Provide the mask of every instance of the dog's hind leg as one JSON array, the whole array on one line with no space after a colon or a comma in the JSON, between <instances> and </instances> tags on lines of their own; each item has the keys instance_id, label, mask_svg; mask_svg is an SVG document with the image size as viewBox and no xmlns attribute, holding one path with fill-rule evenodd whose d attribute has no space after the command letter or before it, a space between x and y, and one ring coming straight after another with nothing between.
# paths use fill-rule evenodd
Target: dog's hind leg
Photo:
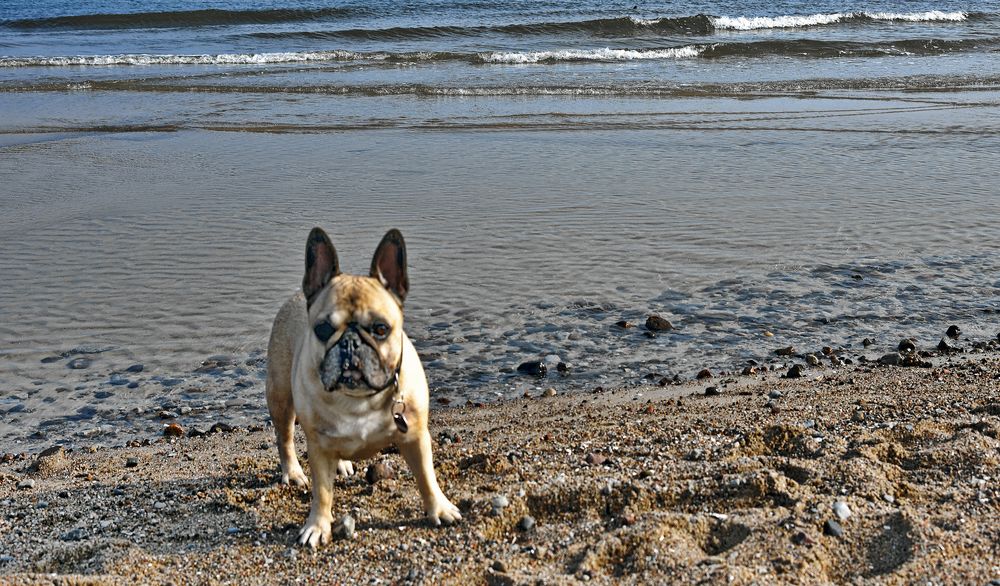
<instances>
[{"instance_id":1,"label":"dog's hind leg","mask_svg":"<svg viewBox=\"0 0 1000 586\"><path fill-rule=\"evenodd\" d=\"M293 484L299 486L308 486L309 481L300 464L296 453L294 439L295 414L290 386L288 379L280 381L272 379L272 371L269 367L266 394L268 407L274 427L281 470L281 482L285 484Z\"/></svg>"}]
</instances>

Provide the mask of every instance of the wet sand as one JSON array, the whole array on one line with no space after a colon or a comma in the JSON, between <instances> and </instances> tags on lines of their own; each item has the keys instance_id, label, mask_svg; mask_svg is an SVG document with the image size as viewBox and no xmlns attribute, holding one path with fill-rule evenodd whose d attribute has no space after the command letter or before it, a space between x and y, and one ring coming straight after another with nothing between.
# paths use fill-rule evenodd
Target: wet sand
<instances>
[{"instance_id":1,"label":"wet sand","mask_svg":"<svg viewBox=\"0 0 1000 586\"><path fill-rule=\"evenodd\" d=\"M937 360L933 369L864 365L808 369L803 379L782 379L779 373L717 378L676 386L631 388L572 395L537 396L478 407L436 408L431 420L437 470L446 494L463 509L464 522L452 528L433 528L424 523L415 487L398 454L385 454L357 466L358 475L335 481L335 516L349 514L356 522L356 534L313 551L294 545L297 532L309 509L308 493L275 484L277 462L271 428L253 426L196 437L165 438L152 428L148 444L37 455L4 455L0 472L0 582L12 584L76 584L490 583L494 584L629 583L878 583L991 584L1000 577L1000 357L988 353ZM396 477L366 480L367 465L386 463Z\"/></svg>"}]
</instances>

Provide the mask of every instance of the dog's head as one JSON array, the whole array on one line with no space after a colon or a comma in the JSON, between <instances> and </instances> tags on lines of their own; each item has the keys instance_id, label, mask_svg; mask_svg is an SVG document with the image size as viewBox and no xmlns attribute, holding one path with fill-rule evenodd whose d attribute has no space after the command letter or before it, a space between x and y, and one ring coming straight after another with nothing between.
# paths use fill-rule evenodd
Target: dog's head
<instances>
[{"instance_id":1,"label":"dog's head","mask_svg":"<svg viewBox=\"0 0 1000 586\"><path fill-rule=\"evenodd\" d=\"M405 243L399 231L394 229L386 233L377 248L367 277L341 274L335 249L326 233L321 228L313 228L307 240L302 290L306 298L310 339L302 347L303 357L318 370L319 377L326 391L342 391L350 395L365 396L387 389L397 382L403 350L403 305L409 286L406 265Z\"/></svg>"}]
</instances>

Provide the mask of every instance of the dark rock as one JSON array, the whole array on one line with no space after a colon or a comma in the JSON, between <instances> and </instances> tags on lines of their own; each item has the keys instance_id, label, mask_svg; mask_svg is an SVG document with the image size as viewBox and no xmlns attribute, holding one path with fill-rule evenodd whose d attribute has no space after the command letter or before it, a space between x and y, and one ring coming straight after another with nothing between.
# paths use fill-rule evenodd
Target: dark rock
<instances>
[{"instance_id":1,"label":"dark rock","mask_svg":"<svg viewBox=\"0 0 1000 586\"><path fill-rule=\"evenodd\" d=\"M177 412L166 410L161 410L158 414L159 419L176 419L178 416Z\"/></svg>"},{"instance_id":2,"label":"dark rock","mask_svg":"<svg viewBox=\"0 0 1000 586\"><path fill-rule=\"evenodd\" d=\"M138 458L134 457L128 457L125 463L125 467L128 468L133 468L138 466L139 462Z\"/></svg>"},{"instance_id":3,"label":"dark rock","mask_svg":"<svg viewBox=\"0 0 1000 586\"><path fill-rule=\"evenodd\" d=\"M810 546L815 544L815 540L812 539L809 535L802 531L798 531L795 535L792 536L792 541L797 545L803 545Z\"/></svg>"},{"instance_id":4,"label":"dark rock","mask_svg":"<svg viewBox=\"0 0 1000 586\"><path fill-rule=\"evenodd\" d=\"M844 532L842 527L839 522L832 520L828 520L824 523L823 532L826 535L836 537L842 537Z\"/></svg>"},{"instance_id":5,"label":"dark rock","mask_svg":"<svg viewBox=\"0 0 1000 586\"><path fill-rule=\"evenodd\" d=\"M946 340L942 338L937 346L937 349L942 352L947 353L954 351L956 348L948 344Z\"/></svg>"},{"instance_id":6,"label":"dark rock","mask_svg":"<svg viewBox=\"0 0 1000 586\"><path fill-rule=\"evenodd\" d=\"M776 389L775 390L771 390L768 395L770 399L777 399L782 397L783 395L781 391Z\"/></svg>"},{"instance_id":7,"label":"dark rock","mask_svg":"<svg viewBox=\"0 0 1000 586\"><path fill-rule=\"evenodd\" d=\"M947 337L954 339L958 339L961 334L960 328L956 325L951 325L946 332Z\"/></svg>"},{"instance_id":8,"label":"dark rock","mask_svg":"<svg viewBox=\"0 0 1000 586\"><path fill-rule=\"evenodd\" d=\"M897 352L891 352L893 353L888 353L879 358L878 362L883 365L898 365L903 361L901 354Z\"/></svg>"},{"instance_id":9,"label":"dark rock","mask_svg":"<svg viewBox=\"0 0 1000 586\"><path fill-rule=\"evenodd\" d=\"M46 364L53 363L61 360L65 357L61 356L50 356L41 359L41 363Z\"/></svg>"},{"instance_id":10,"label":"dark rock","mask_svg":"<svg viewBox=\"0 0 1000 586\"><path fill-rule=\"evenodd\" d=\"M395 478L395 473L389 464L382 462L378 462L368 466L365 475L366 482L370 485L374 485L380 481Z\"/></svg>"},{"instance_id":11,"label":"dark rock","mask_svg":"<svg viewBox=\"0 0 1000 586\"><path fill-rule=\"evenodd\" d=\"M627 329L635 327L634 323L624 320L619 320L614 324L615 326L623 329Z\"/></svg>"},{"instance_id":12,"label":"dark rock","mask_svg":"<svg viewBox=\"0 0 1000 586\"><path fill-rule=\"evenodd\" d=\"M88 368L92 365L93 361L91 359L82 357L71 360L67 364L68 369L84 369Z\"/></svg>"},{"instance_id":13,"label":"dark rock","mask_svg":"<svg viewBox=\"0 0 1000 586\"><path fill-rule=\"evenodd\" d=\"M225 423L219 422L214 424L213 424L209 430L208 434L221 433L229 433L234 431L234 427Z\"/></svg>"},{"instance_id":14,"label":"dark rock","mask_svg":"<svg viewBox=\"0 0 1000 586\"><path fill-rule=\"evenodd\" d=\"M897 348L899 352L916 352L916 347L914 341L908 338L900 341Z\"/></svg>"},{"instance_id":15,"label":"dark rock","mask_svg":"<svg viewBox=\"0 0 1000 586\"><path fill-rule=\"evenodd\" d=\"M590 465L597 466L604 464L607 460L606 456L596 453L591 452L587 455L585 459L586 463Z\"/></svg>"},{"instance_id":16,"label":"dark rock","mask_svg":"<svg viewBox=\"0 0 1000 586\"><path fill-rule=\"evenodd\" d=\"M758 373L758 368L755 366L747 366L742 370L741 374L744 375L754 375Z\"/></svg>"},{"instance_id":17,"label":"dark rock","mask_svg":"<svg viewBox=\"0 0 1000 586\"><path fill-rule=\"evenodd\" d=\"M833 348L828 346L824 346L821 350L821 353L826 356L831 356L834 352Z\"/></svg>"},{"instance_id":18,"label":"dark rock","mask_svg":"<svg viewBox=\"0 0 1000 586\"><path fill-rule=\"evenodd\" d=\"M558 373L563 374L568 374L569 370L569 366L564 362L559 362L556 368Z\"/></svg>"},{"instance_id":19,"label":"dark rock","mask_svg":"<svg viewBox=\"0 0 1000 586\"><path fill-rule=\"evenodd\" d=\"M650 315L645 322L645 327L652 332L666 331L673 330L673 325L669 321L657 315Z\"/></svg>"},{"instance_id":20,"label":"dark rock","mask_svg":"<svg viewBox=\"0 0 1000 586\"><path fill-rule=\"evenodd\" d=\"M804 369L800 364L796 364L791 366L785 375L783 375L783 378L791 379L798 378L802 377Z\"/></svg>"},{"instance_id":21,"label":"dark rock","mask_svg":"<svg viewBox=\"0 0 1000 586\"><path fill-rule=\"evenodd\" d=\"M138 388L140 383L132 381L134 382L130 382L127 386L127 388L132 389Z\"/></svg>"},{"instance_id":22,"label":"dark rock","mask_svg":"<svg viewBox=\"0 0 1000 586\"><path fill-rule=\"evenodd\" d=\"M344 515L333 529L333 536L337 539L344 539L348 540L353 539L355 532L355 520L349 515Z\"/></svg>"},{"instance_id":23,"label":"dark rock","mask_svg":"<svg viewBox=\"0 0 1000 586\"><path fill-rule=\"evenodd\" d=\"M537 361L530 361L522 363L517 367L517 371L520 373L538 377L546 376L547 368L544 363Z\"/></svg>"},{"instance_id":24,"label":"dark rock","mask_svg":"<svg viewBox=\"0 0 1000 586\"><path fill-rule=\"evenodd\" d=\"M712 378L713 375L709 369L705 368L698 372L696 376L697 380L704 380L702 379Z\"/></svg>"},{"instance_id":25,"label":"dark rock","mask_svg":"<svg viewBox=\"0 0 1000 586\"><path fill-rule=\"evenodd\" d=\"M85 529L81 527L79 527L61 535L60 538L65 541L80 541L86 539L88 535Z\"/></svg>"},{"instance_id":26,"label":"dark rock","mask_svg":"<svg viewBox=\"0 0 1000 586\"><path fill-rule=\"evenodd\" d=\"M208 435L208 432L202 429L195 427L191 427L187 433L188 437L202 437Z\"/></svg>"},{"instance_id":27,"label":"dark rock","mask_svg":"<svg viewBox=\"0 0 1000 586\"><path fill-rule=\"evenodd\" d=\"M863 339L862 343L863 347L868 347L874 344L874 341L867 337Z\"/></svg>"},{"instance_id":28,"label":"dark rock","mask_svg":"<svg viewBox=\"0 0 1000 586\"><path fill-rule=\"evenodd\" d=\"M126 369L126 372L131 373L138 373L143 372L144 368L144 364L133 364Z\"/></svg>"},{"instance_id":29,"label":"dark rock","mask_svg":"<svg viewBox=\"0 0 1000 586\"><path fill-rule=\"evenodd\" d=\"M111 375L109 380L109 384L113 386L123 386L129 384L131 381L123 375L115 373Z\"/></svg>"},{"instance_id":30,"label":"dark rock","mask_svg":"<svg viewBox=\"0 0 1000 586\"><path fill-rule=\"evenodd\" d=\"M502 560L496 560L491 564L490 568L494 571L498 573L507 573L507 568L505 564Z\"/></svg>"},{"instance_id":31,"label":"dark rock","mask_svg":"<svg viewBox=\"0 0 1000 586\"><path fill-rule=\"evenodd\" d=\"M779 356L792 356L796 354L796 350L792 345L787 347L779 348L775 350L775 354Z\"/></svg>"},{"instance_id":32,"label":"dark rock","mask_svg":"<svg viewBox=\"0 0 1000 586\"><path fill-rule=\"evenodd\" d=\"M21 481L17 485L17 489L32 489L35 485L35 481L32 479L26 479Z\"/></svg>"},{"instance_id":33,"label":"dark rock","mask_svg":"<svg viewBox=\"0 0 1000 586\"><path fill-rule=\"evenodd\" d=\"M717 386L710 386L705 389L704 394L707 396L717 396L721 394L721 392Z\"/></svg>"},{"instance_id":34,"label":"dark rock","mask_svg":"<svg viewBox=\"0 0 1000 586\"><path fill-rule=\"evenodd\" d=\"M185 433L183 428L179 424L175 423L172 423L164 427L163 434L166 437L183 437Z\"/></svg>"}]
</instances>

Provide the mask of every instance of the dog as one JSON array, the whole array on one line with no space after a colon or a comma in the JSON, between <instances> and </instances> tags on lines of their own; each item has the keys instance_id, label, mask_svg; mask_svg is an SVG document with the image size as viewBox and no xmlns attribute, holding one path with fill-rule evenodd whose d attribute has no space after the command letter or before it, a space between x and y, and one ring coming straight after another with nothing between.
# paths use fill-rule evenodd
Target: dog
<instances>
[{"instance_id":1,"label":"dog","mask_svg":"<svg viewBox=\"0 0 1000 586\"><path fill-rule=\"evenodd\" d=\"M334 474L353 475L352 461L371 457L390 445L396 445L415 478L427 517L435 525L455 523L461 519L460 510L444 496L433 470L431 440L427 425L429 396L426 376L415 348L403 330L403 303L409 290L405 243L399 230L387 231L373 255L369 277L341 274L337 254L326 232L316 227L308 234L302 288L280 308L272 327L267 356L266 400L275 429L282 482L305 487L310 484L297 458L293 437L296 418L306 436L311 474L312 501L310 513L298 536L298 543L312 547L330 542L332 527L332 485Z\"/></svg>"}]
</instances>

